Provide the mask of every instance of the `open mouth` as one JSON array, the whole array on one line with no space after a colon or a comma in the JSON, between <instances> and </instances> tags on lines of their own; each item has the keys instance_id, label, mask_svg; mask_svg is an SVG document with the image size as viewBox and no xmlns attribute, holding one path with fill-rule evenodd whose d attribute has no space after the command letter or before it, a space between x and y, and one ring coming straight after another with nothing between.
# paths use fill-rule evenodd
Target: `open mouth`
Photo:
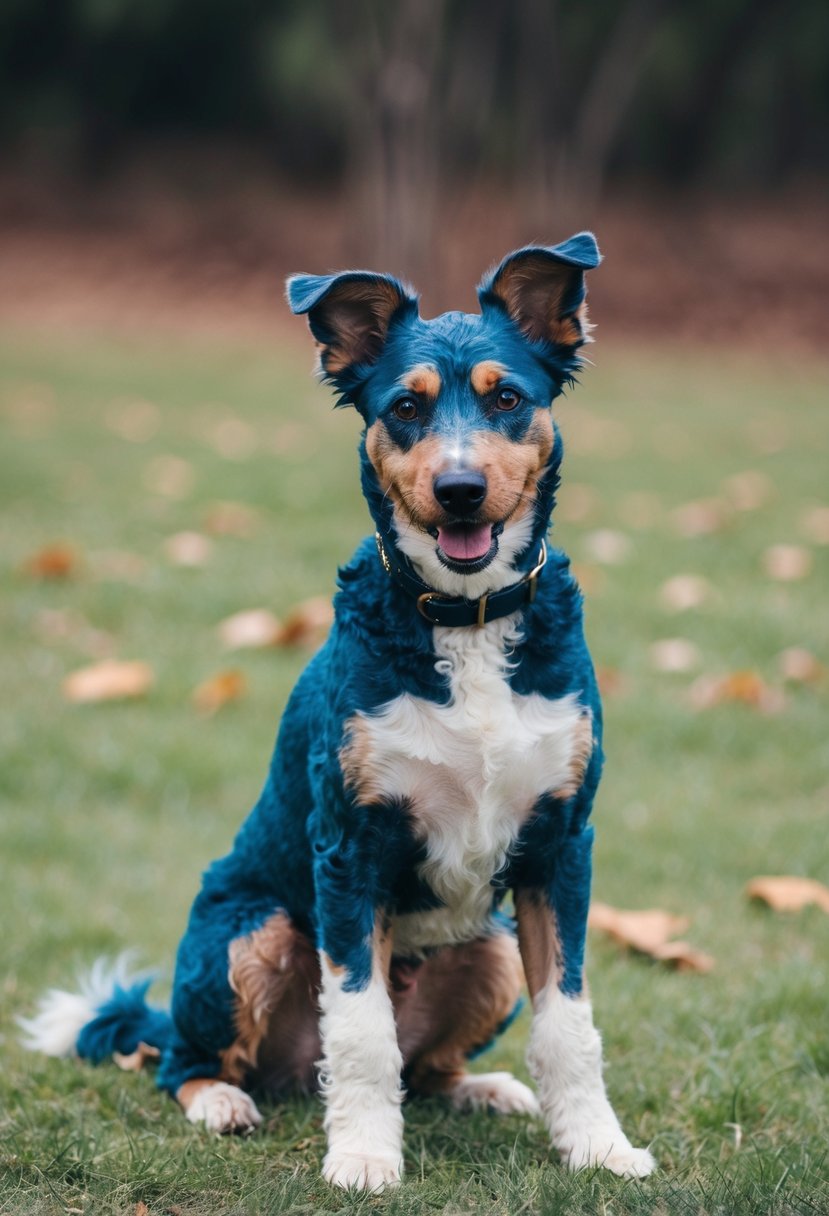
<instances>
[{"instance_id":1,"label":"open mouth","mask_svg":"<svg viewBox=\"0 0 829 1216\"><path fill-rule=\"evenodd\" d=\"M503 524L482 524L470 522L463 522L440 526L437 530L437 555L443 564L454 571L465 573L474 573L486 568L498 552L498 539L503 529Z\"/></svg>"}]
</instances>

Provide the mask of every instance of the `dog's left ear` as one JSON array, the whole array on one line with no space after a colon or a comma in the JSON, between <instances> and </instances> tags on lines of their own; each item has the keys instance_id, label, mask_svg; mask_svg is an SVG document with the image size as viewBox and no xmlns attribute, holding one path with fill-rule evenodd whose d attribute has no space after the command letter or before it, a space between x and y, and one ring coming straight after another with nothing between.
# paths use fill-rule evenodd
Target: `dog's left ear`
<instances>
[{"instance_id":1,"label":"dog's left ear","mask_svg":"<svg viewBox=\"0 0 829 1216\"><path fill-rule=\"evenodd\" d=\"M368 271L348 271L343 273L324 276L298 274L287 279L286 292L290 307L295 314L307 314L310 329L321 348L320 358L323 371L329 377L336 378L348 368L374 363L382 351L392 320L398 312L405 309L417 311L417 297L402 284L392 277Z\"/></svg>"},{"instance_id":2,"label":"dog's left ear","mask_svg":"<svg viewBox=\"0 0 829 1216\"><path fill-rule=\"evenodd\" d=\"M584 272L599 265L601 258L593 233L583 232L554 247L528 246L509 255L480 282L478 294L482 308L496 306L504 309L529 339L574 349L588 339L586 318Z\"/></svg>"}]
</instances>

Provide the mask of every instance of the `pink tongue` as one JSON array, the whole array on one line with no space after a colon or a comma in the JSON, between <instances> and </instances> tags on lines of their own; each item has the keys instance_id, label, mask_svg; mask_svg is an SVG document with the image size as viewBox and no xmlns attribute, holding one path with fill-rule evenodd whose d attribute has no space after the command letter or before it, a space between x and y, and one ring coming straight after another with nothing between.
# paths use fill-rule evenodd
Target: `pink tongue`
<instances>
[{"instance_id":1,"label":"pink tongue","mask_svg":"<svg viewBox=\"0 0 829 1216\"><path fill-rule=\"evenodd\" d=\"M438 528L438 542L446 557L458 560L474 560L487 555L492 543L492 525L471 526L459 525Z\"/></svg>"}]
</instances>

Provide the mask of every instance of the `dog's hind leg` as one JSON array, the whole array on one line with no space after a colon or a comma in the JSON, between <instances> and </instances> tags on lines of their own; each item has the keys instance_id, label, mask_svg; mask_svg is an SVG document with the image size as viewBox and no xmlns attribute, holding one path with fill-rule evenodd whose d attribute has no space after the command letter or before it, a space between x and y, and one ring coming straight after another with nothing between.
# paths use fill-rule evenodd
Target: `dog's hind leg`
<instances>
[{"instance_id":1,"label":"dog's hind leg","mask_svg":"<svg viewBox=\"0 0 829 1216\"><path fill-rule=\"evenodd\" d=\"M502 1113L538 1114L540 1109L533 1091L507 1072L476 1074L467 1072L467 1059L489 1044L513 1014L519 1000L523 976L516 940L509 934L503 933L456 947L444 949L419 967L414 990L394 994L399 1036L407 1064L405 1075L408 1085L416 1093L445 1095L458 1108L486 1108Z\"/></svg>"}]
</instances>

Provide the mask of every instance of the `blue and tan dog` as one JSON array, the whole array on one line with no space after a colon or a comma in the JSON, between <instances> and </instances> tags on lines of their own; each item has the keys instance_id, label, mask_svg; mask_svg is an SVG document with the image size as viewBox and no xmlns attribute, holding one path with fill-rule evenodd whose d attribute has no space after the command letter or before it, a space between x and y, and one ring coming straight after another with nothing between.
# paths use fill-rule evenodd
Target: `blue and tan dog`
<instances>
[{"instance_id":1,"label":"blue and tan dog","mask_svg":"<svg viewBox=\"0 0 829 1216\"><path fill-rule=\"evenodd\" d=\"M528 247L510 255L480 284L480 315L452 312L425 322L413 294L392 277L366 272L292 277L287 294L293 312L307 314L325 378L363 416L362 481L376 529L340 574L335 623L327 642L302 675L287 706L264 791L228 855L208 868L180 947L170 1016L147 1008L145 985L97 973L80 996L52 992L28 1027L31 1046L95 1058L145 1042L161 1048L159 1084L177 1097L189 1119L218 1132L252 1129L261 1118L247 1090L320 1086L326 1106L325 1178L339 1186L377 1189L401 1178L404 1091L446 1095L454 1104L544 1115L555 1148L572 1169L597 1164L627 1176L645 1176L654 1166L649 1152L630 1146L603 1089L601 1047L582 976L593 836L588 821L602 766L600 702L582 631L581 597L564 556L544 544L559 478L561 443L549 407L576 372L586 332L584 273L600 261L594 238L585 232L553 248ZM505 1025L519 998L523 966L534 1009L528 1060L539 1097L507 1073L469 1074L465 1061ZM510 891L514 900L518 942L499 906Z\"/></svg>"}]
</instances>

